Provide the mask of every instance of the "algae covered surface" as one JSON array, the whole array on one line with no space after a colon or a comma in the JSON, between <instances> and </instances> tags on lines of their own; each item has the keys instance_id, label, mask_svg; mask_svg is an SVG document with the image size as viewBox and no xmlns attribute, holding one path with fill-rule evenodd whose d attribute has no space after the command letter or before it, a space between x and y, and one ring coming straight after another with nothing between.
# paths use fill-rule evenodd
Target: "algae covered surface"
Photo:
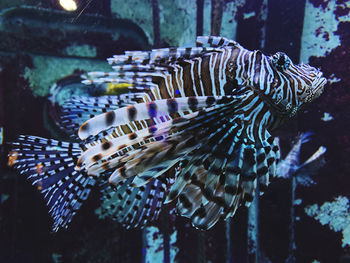
<instances>
[{"instance_id":1,"label":"algae covered surface","mask_svg":"<svg viewBox=\"0 0 350 263\"><path fill-rule=\"evenodd\" d=\"M47 96L51 85L60 79L72 74L77 70L87 72L91 71L110 70L110 67L106 61L101 61L84 59L66 58L43 56L32 56L33 67L25 67L24 72L24 78L28 81L29 85L33 92L33 96Z\"/></svg>"}]
</instances>

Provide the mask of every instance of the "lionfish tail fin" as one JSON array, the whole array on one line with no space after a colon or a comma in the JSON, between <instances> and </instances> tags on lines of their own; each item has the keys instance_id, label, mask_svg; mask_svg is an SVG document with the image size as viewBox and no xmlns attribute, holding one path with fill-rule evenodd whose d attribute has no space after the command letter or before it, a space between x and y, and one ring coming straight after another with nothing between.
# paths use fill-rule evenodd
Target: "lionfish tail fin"
<instances>
[{"instance_id":1,"label":"lionfish tail fin","mask_svg":"<svg viewBox=\"0 0 350 263\"><path fill-rule=\"evenodd\" d=\"M81 150L79 144L59 141L38 137L21 135L18 140L12 143L12 149L9 155L9 165L20 171L20 174L25 175L28 180L43 194L49 208L49 212L54 221L53 226L53 231L57 231L60 227L67 227L73 216L79 209L82 205L83 201L87 199L92 187L95 185L95 179L89 176L83 171L75 171L75 165Z\"/></svg>"}]
</instances>

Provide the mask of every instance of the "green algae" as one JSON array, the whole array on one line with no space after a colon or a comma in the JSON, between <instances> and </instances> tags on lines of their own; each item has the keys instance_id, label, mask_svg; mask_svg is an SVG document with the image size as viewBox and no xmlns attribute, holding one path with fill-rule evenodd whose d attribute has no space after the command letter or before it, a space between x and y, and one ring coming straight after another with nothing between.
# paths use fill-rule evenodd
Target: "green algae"
<instances>
[{"instance_id":1,"label":"green algae","mask_svg":"<svg viewBox=\"0 0 350 263\"><path fill-rule=\"evenodd\" d=\"M111 69L107 62L95 60L87 59L63 58L44 56L32 56L33 68L25 67L24 73L24 77L29 83L29 85L32 90L35 97L40 96L48 96L50 87L54 82L71 74L76 70L87 71L110 71Z\"/></svg>"},{"instance_id":2,"label":"green algae","mask_svg":"<svg viewBox=\"0 0 350 263\"><path fill-rule=\"evenodd\" d=\"M71 45L65 48L64 53L69 56L88 57L94 58L97 54L96 47L85 44L81 45L75 44L73 45Z\"/></svg>"}]
</instances>

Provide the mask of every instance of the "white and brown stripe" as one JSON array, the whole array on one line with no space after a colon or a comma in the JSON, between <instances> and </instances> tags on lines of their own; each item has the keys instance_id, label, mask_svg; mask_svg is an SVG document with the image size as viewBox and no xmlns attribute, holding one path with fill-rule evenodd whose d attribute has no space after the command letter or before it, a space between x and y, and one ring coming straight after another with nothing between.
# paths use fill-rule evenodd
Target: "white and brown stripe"
<instances>
[{"instance_id":1,"label":"white and brown stripe","mask_svg":"<svg viewBox=\"0 0 350 263\"><path fill-rule=\"evenodd\" d=\"M48 188L48 197L63 202L55 212L60 224L68 222L67 217L59 217L59 213L68 211L65 202L70 193L83 193L79 186L85 182L86 173L95 176L109 175L109 182L116 186L128 182L124 187L126 194L117 197L122 208L113 213L121 223L136 226L145 222L135 218L150 212L150 204L158 208L168 192L165 203L178 198L179 213L190 218L195 226L204 229L210 228L219 218L232 216L240 205L249 205L254 196L257 185L264 191L276 170L276 164L280 158L278 146L269 132L285 118L294 115L296 111L322 93L325 80L317 69L306 65L294 65L284 53L266 56L259 51L248 51L234 41L219 37L197 37L198 47L157 49L150 51L130 51L107 60L113 65L114 72L90 72L83 81L87 84L120 83L130 83L129 92L137 94L137 98L111 109L98 103L95 110L90 103L72 102L67 108L63 124L72 130L82 118L93 117L81 125L78 134L82 140L80 157L73 155L76 166L68 180L79 175L79 180L67 185L59 181L63 198L57 196L53 187ZM26 157L32 164L32 158L53 160L46 166L61 167L62 157L47 155L39 156L26 151ZM165 189L162 181L172 167L177 167L179 171L171 188ZM18 167L26 172L33 168L25 163L19 163ZM161 187L157 201L151 198L156 196L151 187ZM151 197L140 194L146 188ZM61 177L64 166L56 171ZM39 181L51 175L38 177ZM135 187L140 190L133 190L129 187Z\"/></svg>"}]
</instances>

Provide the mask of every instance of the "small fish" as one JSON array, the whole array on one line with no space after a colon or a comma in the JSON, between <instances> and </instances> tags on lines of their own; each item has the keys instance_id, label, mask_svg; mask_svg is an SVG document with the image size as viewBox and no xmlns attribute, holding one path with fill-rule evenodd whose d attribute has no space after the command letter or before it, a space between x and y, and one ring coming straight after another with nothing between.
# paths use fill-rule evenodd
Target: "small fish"
<instances>
[{"instance_id":1,"label":"small fish","mask_svg":"<svg viewBox=\"0 0 350 263\"><path fill-rule=\"evenodd\" d=\"M129 87L133 86L132 85L128 83L116 83L118 84L112 83L108 83L106 86L106 90L105 95L117 95L119 94L128 92Z\"/></svg>"},{"instance_id":2,"label":"small fish","mask_svg":"<svg viewBox=\"0 0 350 263\"><path fill-rule=\"evenodd\" d=\"M325 164L324 155L326 151L326 147L320 146L316 152L308 159L304 163L300 163L300 153L302 145L310 140L311 132L302 133L298 136L296 141L292 148L285 158L280 161L277 167L277 172L276 177L285 178L290 178L295 176L297 180L297 183L303 186L309 186L316 183L310 176L314 174Z\"/></svg>"},{"instance_id":3,"label":"small fish","mask_svg":"<svg viewBox=\"0 0 350 263\"><path fill-rule=\"evenodd\" d=\"M330 113L326 112L325 111L323 117L321 117L321 120L327 122L333 120L334 118Z\"/></svg>"},{"instance_id":4,"label":"small fish","mask_svg":"<svg viewBox=\"0 0 350 263\"><path fill-rule=\"evenodd\" d=\"M104 196L104 202L115 219L127 227L140 227L157 218L162 205L175 201L178 213L191 219L193 226L202 229L209 229L221 218L232 217L240 205L250 206L258 183L262 192L267 188L271 177L275 177L280 156L279 148L270 131L320 95L323 91L326 80L320 71L308 65L294 64L286 54L279 52L271 56L266 56L260 51L249 51L234 41L222 37L202 36L197 38L197 47L155 49L151 51L128 51L107 60L113 67L114 72L90 72L83 81L85 85L129 83L128 93L100 98L73 98L64 103L60 121L62 129L68 130L77 141L71 143L31 136L21 136L13 144L13 151L18 152L18 156L13 165L34 184L41 187L54 221L53 229L57 231L61 227L66 227L94 187L100 188Z\"/></svg>"}]
</instances>

